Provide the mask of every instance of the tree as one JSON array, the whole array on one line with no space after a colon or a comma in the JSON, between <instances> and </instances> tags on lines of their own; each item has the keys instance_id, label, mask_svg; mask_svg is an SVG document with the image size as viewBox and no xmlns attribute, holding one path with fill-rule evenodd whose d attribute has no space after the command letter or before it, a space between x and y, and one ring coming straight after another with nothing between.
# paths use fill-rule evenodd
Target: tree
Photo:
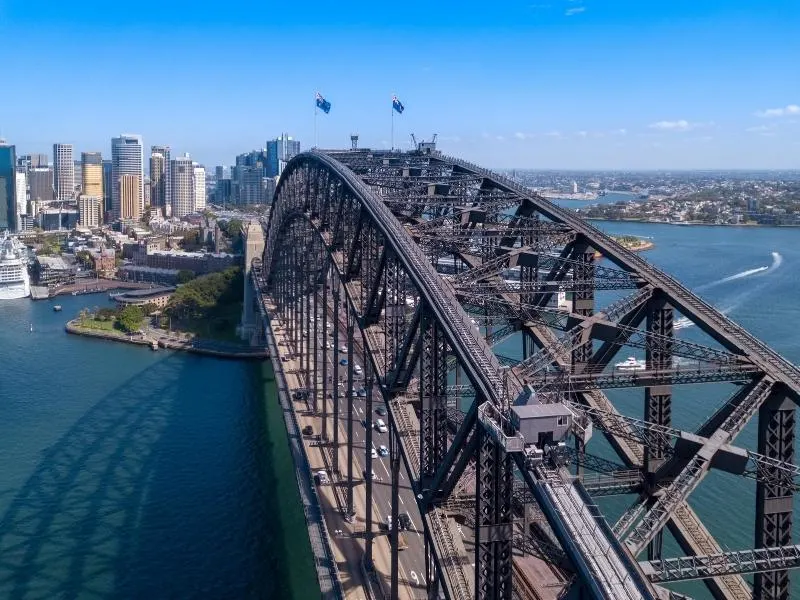
<instances>
[{"instance_id":1,"label":"tree","mask_svg":"<svg viewBox=\"0 0 800 600\"><path fill-rule=\"evenodd\" d=\"M127 333L131 333L139 330L144 317L142 309L138 306L128 305L121 310L118 315L117 322L120 328Z\"/></svg>"},{"instance_id":2,"label":"tree","mask_svg":"<svg viewBox=\"0 0 800 600\"><path fill-rule=\"evenodd\" d=\"M180 284L185 284L194 279L195 279L195 273L192 271L183 269L178 272L177 277L177 282Z\"/></svg>"}]
</instances>

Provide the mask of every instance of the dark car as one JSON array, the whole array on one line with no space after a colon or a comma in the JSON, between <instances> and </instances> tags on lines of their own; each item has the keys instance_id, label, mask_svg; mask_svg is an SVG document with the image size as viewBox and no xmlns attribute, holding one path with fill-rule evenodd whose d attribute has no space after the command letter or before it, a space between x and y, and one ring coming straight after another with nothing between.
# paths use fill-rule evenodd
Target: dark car
<instances>
[{"instance_id":1,"label":"dark car","mask_svg":"<svg viewBox=\"0 0 800 600\"><path fill-rule=\"evenodd\" d=\"M412 522L408 513L401 513L398 518L399 524L400 529L405 530L409 530L412 526Z\"/></svg>"},{"instance_id":2,"label":"dark car","mask_svg":"<svg viewBox=\"0 0 800 600\"><path fill-rule=\"evenodd\" d=\"M387 413L386 407L382 406L378 406L375 410L376 413L381 416L385 416Z\"/></svg>"},{"instance_id":3,"label":"dark car","mask_svg":"<svg viewBox=\"0 0 800 600\"><path fill-rule=\"evenodd\" d=\"M312 436L313 434L313 427L310 425L306 425L302 430L303 435L308 436Z\"/></svg>"}]
</instances>

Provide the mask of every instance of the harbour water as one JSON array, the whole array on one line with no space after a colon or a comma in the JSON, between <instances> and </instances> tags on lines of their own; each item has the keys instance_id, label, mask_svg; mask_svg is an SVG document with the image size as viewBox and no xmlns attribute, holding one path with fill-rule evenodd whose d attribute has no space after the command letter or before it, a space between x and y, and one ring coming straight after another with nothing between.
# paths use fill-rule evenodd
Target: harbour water
<instances>
[{"instance_id":1,"label":"harbour water","mask_svg":"<svg viewBox=\"0 0 800 600\"><path fill-rule=\"evenodd\" d=\"M0 597L27 598L87 597L106 598L312 598L319 594L270 371L258 365L146 349L65 335L62 325L83 307L105 302L102 296L62 297L63 313L53 313L51 302L9 301L0 303L0 339L4 360L0 388L3 404L0 422L0 554ZM644 256L694 289L792 361L800 363L800 338L795 331L800 293L800 248L796 229L735 228L603 222L597 224L609 233L649 237L656 246ZM690 503L726 550L753 547L754 481L713 471L692 495ZM676 390L673 403L674 424L692 430L730 394L733 386L693 386ZM642 416L642 391L609 394L623 413ZM602 508L613 523L633 497L617 497L601 501ZM737 444L755 449L755 428L752 422L737 439ZM702 585L693 582L677 588L697 598L710 598ZM591 452L613 457L599 434L590 445ZM696 340L704 338L683 320L677 335ZM672 540L666 539L665 555L681 555Z\"/></svg>"},{"instance_id":2,"label":"harbour water","mask_svg":"<svg viewBox=\"0 0 800 600\"><path fill-rule=\"evenodd\" d=\"M271 372L268 366L142 348L67 335L62 327L83 307L108 302L103 295L58 298L64 311L53 313L52 302L10 301L0 302L0 341L4 361L0 383L0 454L3 458L0 483L0 598L311 598L320 595Z\"/></svg>"},{"instance_id":3,"label":"harbour water","mask_svg":"<svg viewBox=\"0 0 800 600\"><path fill-rule=\"evenodd\" d=\"M612 234L641 236L654 242L655 247L642 256L674 276L794 363L800 363L800 341L795 324L800 316L797 300L800 295L800 239L794 229L685 226L614 222L595 222L596 226ZM726 551L753 547L754 530L755 482L749 479L713 471L690 496L690 503ZM716 410L735 389L729 385L700 385L676 388L673 398L673 418L676 427L693 430ZM641 418L643 413L643 393L639 391L617 391L608 395L623 413ZM634 497L614 497L601 503L612 524ZM709 340L684 318L677 323L679 337L710 344ZM739 436L735 444L756 449L756 430L754 419ZM696 598L711 598L703 585L693 582L674 587ZM683 553L665 535L665 556L679 556ZM612 457L600 435L592 443L600 453ZM793 597L800 597L800 577L793 576ZM603 297L599 295L597 305L604 305Z\"/></svg>"}]
</instances>

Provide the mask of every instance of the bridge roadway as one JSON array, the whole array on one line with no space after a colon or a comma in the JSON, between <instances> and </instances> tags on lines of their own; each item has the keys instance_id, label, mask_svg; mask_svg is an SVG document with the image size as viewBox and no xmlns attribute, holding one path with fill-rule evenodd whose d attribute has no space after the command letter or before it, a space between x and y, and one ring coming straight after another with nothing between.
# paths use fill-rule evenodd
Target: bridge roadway
<instances>
[{"instance_id":1,"label":"bridge roadway","mask_svg":"<svg viewBox=\"0 0 800 600\"><path fill-rule=\"evenodd\" d=\"M311 155L334 171L358 196L364 210L375 224L381 227L386 238L391 239L404 266L445 331L478 393L499 406L506 393L506 384L501 376L499 361L457 300L452 290L443 280L423 252L387 206L355 174L332 157L322 152L312 151ZM587 498L576 497L573 491L577 487L568 482L549 478L546 484L537 489L557 508L547 516L556 524L554 528L566 533L562 542L576 567L587 569L584 580L596 583L595 593L598 597L613 598L655 598L655 590L645 578L636 563L609 530L597 527L597 520L587 505ZM596 534L590 543L579 535L567 540L566 532L576 533L593 530ZM599 553L611 564L611 568L594 568ZM511 386L519 392L520 384L515 379Z\"/></svg>"}]
</instances>

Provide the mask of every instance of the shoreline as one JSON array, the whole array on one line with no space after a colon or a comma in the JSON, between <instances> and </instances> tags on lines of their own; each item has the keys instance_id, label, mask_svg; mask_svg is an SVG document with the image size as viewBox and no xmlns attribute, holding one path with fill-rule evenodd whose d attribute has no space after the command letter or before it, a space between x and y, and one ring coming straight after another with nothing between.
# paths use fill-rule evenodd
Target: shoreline
<instances>
[{"instance_id":1,"label":"shoreline","mask_svg":"<svg viewBox=\"0 0 800 600\"><path fill-rule=\"evenodd\" d=\"M699 226L716 227L749 228L785 228L789 229L796 228L800 228L800 225L775 225L753 224L739 223L741 224L723 223L687 222L652 221L645 219L615 219L599 217L584 218L587 221L598 221L628 223L638 223L652 225L657 225L680 226L687 227L691 226L695 227Z\"/></svg>"},{"instance_id":2,"label":"shoreline","mask_svg":"<svg viewBox=\"0 0 800 600\"><path fill-rule=\"evenodd\" d=\"M65 331L70 334L142 346L148 346L154 350L165 349L192 353L220 358L243 360L263 360L269 358L269 353L265 351L246 351L243 347L242 351L234 351L218 350L195 345L193 341L177 342L161 338L154 340L141 336L128 335L114 331L94 329L83 327L77 324L77 319L72 319L65 324Z\"/></svg>"},{"instance_id":3,"label":"shoreline","mask_svg":"<svg viewBox=\"0 0 800 600\"><path fill-rule=\"evenodd\" d=\"M628 251L633 252L641 252L649 250L655 247L655 243L649 240L643 240L642 243L635 246L630 246L626 244L616 240L615 241ZM594 255L594 259L599 259L603 257L603 253L596 251Z\"/></svg>"}]
</instances>

